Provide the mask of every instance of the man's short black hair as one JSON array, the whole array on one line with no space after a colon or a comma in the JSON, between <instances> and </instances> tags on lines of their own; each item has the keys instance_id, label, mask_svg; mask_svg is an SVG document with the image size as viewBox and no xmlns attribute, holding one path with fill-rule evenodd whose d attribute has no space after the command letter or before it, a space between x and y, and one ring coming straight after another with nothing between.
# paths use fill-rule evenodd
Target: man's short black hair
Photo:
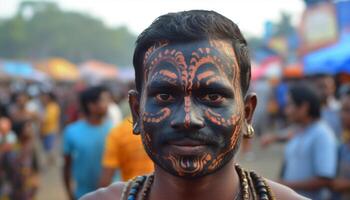
<instances>
[{"instance_id":1,"label":"man's short black hair","mask_svg":"<svg viewBox=\"0 0 350 200\"><path fill-rule=\"evenodd\" d=\"M102 86L94 86L86 89L80 93L80 104L82 111L86 114L90 114L89 111L88 105L91 103L95 103L99 100L102 93L104 92L108 92L108 90L106 87Z\"/></svg>"},{"instance_id":2,"label":"man's short black hair","mask_svg":"<svg viewBox=\"0 0 350 200\"><path fill-rule=\"evenodd\" d=\"M0 117L9 117L8 111L6 105L0 103Z\"/></svg>"},{"instance_id":3,"label":"man's short black hair","mask_svg":"<svg viewBox=\"0 0 350 200\"><path fill-rule=\"evenodd\" d=\"M307 85L304 82L302 83L292 85L289 89L289 92L291 99L296 106L300 106L306 102L309 106L308 115L315 119L316 119L320 118L321 112L321 100L320 96L317 92L313 87Z\"/></svg>"},{"instance_id":4,"label":"man's short black hair","mask_svg":"<svg viewBox=\"0 0 350 200\"><path fill-rule=\"evenodd\" d=\"M231 41L233 49L234 49L240 69L241 87L243 94L244 94L248 91L251 74L251 69L250 58L248 50L247 43L236 24L229 19L218 13L213 11L199 10L192 10L190 11L186 11L166 14L159 17L146 29L140 34L137 40L133 58L133 63L135 70L135 79L137 91L141 92L142 88L143 70L142 68L144 55L148 48L161 41L167 41L170 43L197 41L207 39L222 39Z\"/></svg>"},{"instance_id":5,"label":"man's short black hair","mask_svg":"<svg viewBox=\"0 0 350 200\"><path fill-rule=\"evenodd\" d=\"M23 130L24 132L25 126L29 123L31 122L28 120L23 120L21 121L17 121L13 123L12 129L18 138L20 138L23 134Z\"/></svg>"}]
</instances>

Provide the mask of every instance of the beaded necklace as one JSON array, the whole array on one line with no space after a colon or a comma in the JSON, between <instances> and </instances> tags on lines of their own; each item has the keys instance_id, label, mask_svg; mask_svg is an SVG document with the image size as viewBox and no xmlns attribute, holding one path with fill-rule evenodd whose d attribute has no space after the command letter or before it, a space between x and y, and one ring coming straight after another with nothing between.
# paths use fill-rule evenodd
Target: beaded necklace
<instances>
[{"instance_id":1,"label":"beaded necklace","mask_svg":"<svg viewBox=\"0 0 350 200\"><path fill-rule=\"evenodd\" d=\"M240 183L240 190L234 200L240 199L245 200L275 200L275 197L274 197L270 187L269 187L264 178L263 178L252 171L246 171L242 169L238 164L235 167L239 177ZM139 176L128 182L124 189L122 193L122 200L136 200L142 188L143 190L141 196L141 200L147 200L150 192L150 190L154 180L154 175L152 174L148 176Z\"/></svg>"}]
</instances>

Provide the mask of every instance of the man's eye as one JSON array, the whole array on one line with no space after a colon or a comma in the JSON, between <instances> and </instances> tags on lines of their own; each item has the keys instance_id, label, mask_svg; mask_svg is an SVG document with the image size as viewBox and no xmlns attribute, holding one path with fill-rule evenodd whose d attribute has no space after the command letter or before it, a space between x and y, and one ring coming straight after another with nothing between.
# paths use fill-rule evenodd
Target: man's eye
<instances>
[{"instance_id":1,"label":"man's eye","mask_svg":"<svg viewBox=\"0 0 350 200\"><path fill-rule=\"evenodd\" d=\"M158 102L170 102L174 100L174 97L169 94L163 93L159 94L157 94L156 97L155 97Z\"/></svg>"},{"instance_id":2,"label":"man's eye","mask_svg":"<svg viewBox=\"0 0 350 200\"><path fill-rule=\"evenodd\" d=\"M204 95L201 99L204 101L211 103L219 103L223 102L224 98L222 95L213 93L214 94L208 94Z\"/></svg>"}]
</instances>

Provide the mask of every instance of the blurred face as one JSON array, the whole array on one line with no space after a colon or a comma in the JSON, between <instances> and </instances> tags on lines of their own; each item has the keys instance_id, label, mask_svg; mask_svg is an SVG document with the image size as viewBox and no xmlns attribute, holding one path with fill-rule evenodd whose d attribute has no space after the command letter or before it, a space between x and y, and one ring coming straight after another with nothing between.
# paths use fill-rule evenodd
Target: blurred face
<instances>
[{"instance_id":1,"label":"blurred face","mask_svg":"<svg viewBox=\"0 0 350 200\"><path fill-rule=\"evenodd\" d=\"M22 107L26 105L28 99L26 95L24 94L19 94L16 99L16 104L21 107Z\"/></svg>"},{"instance_id":2,"label":"blurred face","mask_svg":"<svg viewBox=\"0 0 350 200\"><path fill-rule=\"evenodd\" d=\"M229 42L221 40L206 40L197 42L174 44L163 43L156 47L152 47L146 52L144 60L144 81L139 110L135 111L139 115L137 120L141 125L141 134L146 151L156 164L173 175L190 178L198 177L212 173L219 169L233 158L239 143L242 123L244 116L244 104L240 84L240 72L233 49Z\"/></svg>"},{"instance_id":3,"label":"blurred face","mask_svg":"<svg viewBox=\"0 0 350 200\"><path fill-rule=\"evenodd\" d=\"M0 134L8 134L6 133L10 132L11 128L11 123L9 119L1 117L0 120Z\"/></svg>"},{"instance_id":4,"label":"blurred face","mask_svg":"<svg viewBox=\"0 0 350 200\"><path fill-rule=\"evenodd\" d=\"M285 114L289 122L292 123L302 124L308 121L310 117L309 112L309 108L308 103L305 102L300 105L296 105L292 98L291 99L291 95L288 95L287 98L287 103L285 109Z\"/></svg>"},{"instance_id":5,"label":"blurred face","mask_svg":"<svg viewBox=\"0 0 350 200\"><path fill-rule=\"evenodd\" d=\"M343 126L345 129L350 130L350 96L348 95L344 96L341 100L342 105L341 110L341 118Z\"/></svg>"},{"instance_id":6,"label":"blurred face","mask_svg":"<svg viewBox=\"0 0 350 200\"><path fill-rule=\"evenodd\" d=\"M316 79L316 83L321 95L323 103L324 102L326 102L328 98L334 95L335 91L335 86L334 79L331 77L325 76L327 77L321 77Z\"/></svg>"},{"instance_id":7,"label":"blurred face","mask_svg":"<svg viewBox=\"0 0 350 200\"><path fill-rule=\"evenodd\" d=\"M110 94L107 92L102 92L97 102L90 103L89 106L89 110L91 115L94 115L100 117L104 117L106 115L108 108L108 106L110 102Z\"/></svg>"},{"instance_id":8,"label":"blurred face","mask_svg":"<svg viewBox=\"0 0 350 200\"><path fill-rule=\"evenodd\" d=\"M300 120L300 109L293 101L290 95L288 95L286 104L285 109L284 111L287 118L287 121L291 123L298 123Z\"/></svg>"},{"instance_id":9,"label":"blurred face","mask_svg":"<svg viewBox=\"0 0 350 200\"><path fill-rule=\"evenodd\" d=\"M43 104L47 104L49 102L49 98L47 94L43 94L40 96L40 100Z\"/></svg>"}]
</instances>

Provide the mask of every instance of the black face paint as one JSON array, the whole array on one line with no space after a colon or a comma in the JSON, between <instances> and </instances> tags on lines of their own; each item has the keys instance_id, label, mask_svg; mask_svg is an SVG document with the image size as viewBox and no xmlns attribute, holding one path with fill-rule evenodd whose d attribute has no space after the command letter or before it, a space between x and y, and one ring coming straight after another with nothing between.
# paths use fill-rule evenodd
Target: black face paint
<instances>
[{"instance_id":1,"label":"black face paint","mask_svg":"<svg viewBox=\"0 0 350 200\"><path fill-rule=\"evenodd\" d=\"M215 172L232 159L239 145L240 133L244 110L243 101L240 85L240 73L235 54L230 43L222 40L205 40L203 41L180 44L172 44L164 43L150 48L145 54L144 67L145 71L143 92L142 93L140 110L142 139L147 152L154 162L165 170L175 175L190 178L198 177Z\"/></svg>"}]
</instances>

